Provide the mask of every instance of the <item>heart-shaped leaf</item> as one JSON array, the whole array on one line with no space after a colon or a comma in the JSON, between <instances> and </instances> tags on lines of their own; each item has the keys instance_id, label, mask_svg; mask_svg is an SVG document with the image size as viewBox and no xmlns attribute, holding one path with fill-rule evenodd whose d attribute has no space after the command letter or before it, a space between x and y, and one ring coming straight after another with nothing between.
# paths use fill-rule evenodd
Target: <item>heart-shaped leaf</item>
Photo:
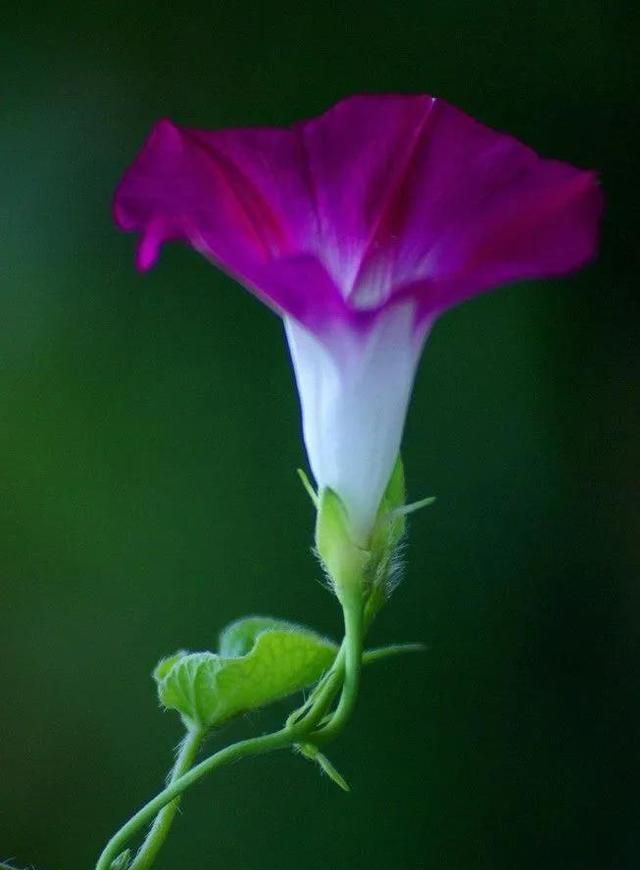
<instances>
[{"instance_id":1,"label":"heart-shaped leaf","mask_svg":"<svg viewBox=\"0 0 640 870\"><path fill-rule=\"evenodd\" d=\"M187 727L215 728L237 714L262 707L315 683L331 665L337 652L337 647L333 642L302 626L265 617L247 617L231 624L221 633L219 653L203 652L191 653L181 652L160 662L154 673L162 706L179 711Z\"/></svg>"}]
</instances>

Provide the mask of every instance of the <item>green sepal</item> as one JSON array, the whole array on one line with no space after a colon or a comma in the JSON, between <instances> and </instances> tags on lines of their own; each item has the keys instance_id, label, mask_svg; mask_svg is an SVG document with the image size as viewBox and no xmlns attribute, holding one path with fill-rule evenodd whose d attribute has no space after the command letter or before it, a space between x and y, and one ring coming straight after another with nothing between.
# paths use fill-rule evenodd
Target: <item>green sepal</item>
<instances>
[{"instance_id":1,"label":"green sepal","mask_svg":"<svg viewBox=\"0 0 640 870\"><path fill-rule=\"evenodd\" d=\"M316 550L322 562L332 586L341 600L353 590L364 586L366 571L370 558L370 552L357 544L352 537L346 509L338 495L328 487L320 493L316 525L315 540Z\"/></svg>"},{"instance_id":2,"label":"green sepal","mask_svg":"<svg viewBox=\"0 0 640 870\"><path fill-rule=\"evenodd\" d=\"M120 853L115 860L111 862L110 870L127 870L131 862L131 849L127 849Z\"/></svg>"},{"instance_id":3,"label":"green sepal","mask_svg":"<svg viewBox=\"0 0 640 870\"><path fill-rule=\"evenodd\" d=\"M379 508L372 536L371 548L377 562L388 560L395 550L404 535L406 528L406 523L404 512L406 497L406 492L404 471L402 459L398 456Z\"/></svg>"},{"instance_id":4,"label":"green sepal","mask_svg":"<svg viewBox=\"0 0 640 870\"><path fill-rule=\"evenodd\" d=\"M436 497L427 497L412 503L406 504L406 496L405 479L402 460L399 455L383 497L378 513L372 539L372 550L378 554L396 546L402 538L406 530L406 516L434 503Z\"/></svg>"},{"instance_id":5,"label":"green sepal","mask_svg":"<svg viewBox=\"0 0 640 870\"><path fill-rule=\"evenodd\" d=\"M224 630L221 636L219 653L206 652L190 653L181 652L160 662L154 673L161 705L179 712L188 728L214 728L240 713L257 709L314 684L331 665L337 652L336 644L314 632L298 625L265 617L249 617L233 623Z\"/></svg>"},{"instance_id":6,"label":"green sepal","mask_svg":"<svg viewBox=\"0 0 640 870\"><path fill-rule=\"evenodd\" d=\"M368 611L371 619L389 597L399 580L396 556L406 531L406 516L433 503L434 498L430 497L407 505L404 472L400 455L398 457L380 505L371 537L371 578Z\"/></svg>"},{"instance_id":7,"label":"green sepal","mask_svg":"<svg viewBox=\"0 0 640 870\"><path fill-rule=\"evenodd\" d=\"M384 494L384 501L388 509L395 509L404 505L406 501L406 489L404 469L401 457L398 455Z\"/></svg>"}]
</instances>

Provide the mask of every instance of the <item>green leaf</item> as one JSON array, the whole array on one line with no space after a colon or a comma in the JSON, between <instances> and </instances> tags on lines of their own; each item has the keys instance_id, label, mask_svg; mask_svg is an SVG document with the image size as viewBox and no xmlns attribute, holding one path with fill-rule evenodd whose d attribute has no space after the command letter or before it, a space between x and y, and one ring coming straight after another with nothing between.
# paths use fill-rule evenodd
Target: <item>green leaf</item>
<instances>
[{"instance_id":1,"label":"green leaf","mask_svg":"<svg viewBox=\"0 0 640 870\"><path fill-rule=\"evenodd\" d=\"M236 620L224 628L219 637L219 654L226 658L232 658L244 656L252 650L259 635L265 631L276 630L282 630L286 631L297 630L314 635L316 634L302 626L269 617L251 616Z\"/></svg>"},{"instance_id":2,"label":"green leaf","mask_svg":"<svg viewBox=\"0 0 640 870\"><path fill-rule=\"evenodd\" d=\"M337 652L337 646L331 641L301 626L264 617L248 617L232 624L220 635L220 653L202 652L189 654L182 652L160 662L154 673L161 705L181 713L187 727L212 728L220 725L235 715L262 707L314 684L331 665Z\"/></svg>"}]
</instances>

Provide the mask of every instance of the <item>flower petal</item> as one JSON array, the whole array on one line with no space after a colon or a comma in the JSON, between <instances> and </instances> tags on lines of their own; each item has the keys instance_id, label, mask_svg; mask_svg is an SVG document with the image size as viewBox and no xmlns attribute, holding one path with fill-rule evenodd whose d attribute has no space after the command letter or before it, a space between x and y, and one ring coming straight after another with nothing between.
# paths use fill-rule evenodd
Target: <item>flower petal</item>
<instances>
[{"instance_id":1,"label":"flower petal","mask_svg":"<svg viewBox=\"0 0 640 870\"><path fill-rule=\"evenodd\" d=\"M121 228L142 233L137 262L143 271L154 265L163 242L182 238L254 290L261 290L275 306L288 314L287 303L255 283L265 264L303 255L310 266L314 257L325 269L343 298L347 299L363 258L401 178L434 102L430 96L349 97L321 116L286 129L250 128L207 132L182 128L165 119L158 123L116 192L114 211ZM295 292L314 298L316 284L303 280ZM311 267L317 275L318 263Z\"/></svg>"},{"instance_id":2,"label":"flower petal","mask_svg":"<svg viewBox=\"0 0 640 870\"><path fill-rule=\"evenodd\" d=\"M427 95L361 95L344 99L319 117L296 125L306 157L306 168L317 218L317 236L309 240L347 297L351 294L355 280L367 251L378 244L377 233L397 199L428 123L435 99Z\"/></svg>"},{"instance_id":3,"label":"flower petal","mask_svg":"<svg viewBox=\"0 0 640 870\"><path fill-rule=\"evenodd\" d=\"M412 152L412 160L387 209L362 264L352 296L353 303L365 307L384 294L401 294L410 286L428 317L477 293L511 281L559 274L582 266L595 252L602 197L594 174L555 160L546 160L510 136L491 130L443 101L436 102Z\"/></svg>"},{"instance_id":4,"label":"flower petal","mask_svg":"<svg viewBox=\"0 0 640 870\"><path fill-rule=\"evenodd\" d=\"M136 263L143 271L154 265L163 242L176 239L185 240L254 291L282 314L287 312L314 328L344 308L341 294L319 260L306 251L305 237L315 229L315 217L304 177L298 170L301 162L298 137L290 131L273 129L247 129L206 132L179 128L166 119L158 123L116 192L114 207L116 220L123 229L142 232Z\"/></svg>"},{"instance_id":5,"label":"flower petal","mask_svg":"<svg viewBox=\"0 0 640 870\"><path fill-rule=\"evenodd\" d=\"M425 95L372 95L347 98L317 118L284 129L250 128L208 132L180 128L161 120L121 184L115 199L115 215L121 227L142 232L137 265L144 270L154 264L163 241L178 238L186 240L283 314L294 316L316 331L337 317L360 325L359 312L376 310L403 296L414 296L419 302L418 316L430 318L465 298L511 281L558 274L582 265L593 255L602 200L594 175L553 160L545 160L511 137L490 129L444 102Z\"/></svg>"}]
</instances>

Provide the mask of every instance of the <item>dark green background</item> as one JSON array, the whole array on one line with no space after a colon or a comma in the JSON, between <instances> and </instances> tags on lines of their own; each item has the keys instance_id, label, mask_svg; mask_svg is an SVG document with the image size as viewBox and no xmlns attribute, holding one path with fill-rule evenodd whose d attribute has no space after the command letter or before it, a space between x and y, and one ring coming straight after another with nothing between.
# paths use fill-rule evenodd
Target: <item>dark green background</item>
<instances>
[{"instance_id":1,"label":"dark green background","mask_svg":"<svg viewBox=\"0 0 640 870\"><path fill-rule=\"evenodd\" d=\"M304 461L292 378L279 320L191 251L173 246L149 277L134 273L132 239L115 231L108 212L112 189L156 118L165 114L194 127L281 123L315 114L342 96L359 91L431 91L552 156L601 170L609 207L599 263L565 280L513 287L468 303L439 322L425 354L407 427L404 452L411 496L438 495L437 505L413 519L405 582L375 628L373 641L425 640L429 652L368 671L355 721L330 754L354 787L347 797L303 761L284 754L229 768L193 790L157 868L489 870L626 870L638 864L640 596L638 587L640 418L638 407L638 119L632 3L621 0L370 3L23 3L3 9L0 36L0 579L1 583L0 856L51 870L89 870L109 833L160 786L180 729L174 716L158 711L149 673L157 658L180 647L211 647L225 622L251 611L301 620L336 636L339 616L309 553L313 515L293 470ZM221 737L260 733L280 721L284 708L242 721Z\"/></svg>"}]
</instances>

